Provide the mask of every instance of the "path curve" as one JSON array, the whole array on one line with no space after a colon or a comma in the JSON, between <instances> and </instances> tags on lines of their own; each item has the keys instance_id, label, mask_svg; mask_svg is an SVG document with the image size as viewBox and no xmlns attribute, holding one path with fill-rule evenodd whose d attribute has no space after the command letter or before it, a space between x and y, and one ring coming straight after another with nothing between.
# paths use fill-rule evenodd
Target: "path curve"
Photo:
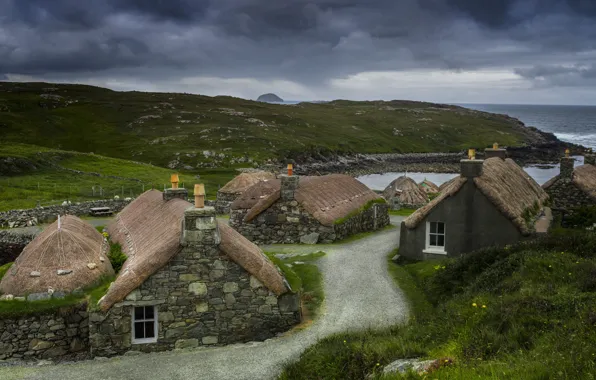
<instances>
[{"instance_id":1,"label":"path curve","mask_svg":"<svg viewBox=\"0 0 596 380\"><path fill-rule=\"evenodd\" d=\"M281 371L285 363L297 360L301 352L322 338L337 332L370 328L380 328L404 321L407 316L407 308L404 296L394 284L387 270L386 255L398 246L400 229L394 228L349 243L313 247L312 252L322 248L328 253L317 262L323 274L326 299L324 309L314 323L308 328L263 342L233 345L222 347L118 357L103 361L94 360L65 365L55 365L40 367L0 367L0 379L40 379L78 380L87 378L145 380L149 378L178 380L193 379L219 379L234 380L275 379ZM401 218L392 217L392 223L399 224Z\"/></svg>"}]
</instances>

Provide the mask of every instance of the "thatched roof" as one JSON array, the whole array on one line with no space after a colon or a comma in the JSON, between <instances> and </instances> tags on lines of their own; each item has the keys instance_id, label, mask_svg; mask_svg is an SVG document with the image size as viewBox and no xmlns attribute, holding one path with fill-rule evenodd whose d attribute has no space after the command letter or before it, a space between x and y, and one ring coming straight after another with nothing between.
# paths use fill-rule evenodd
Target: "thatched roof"
<instances>
[{"instance_id":1,"label":"thatched roof","mask_svg":"<svg viewBox=\"0 0 596 380\"><path fill-rule=\"evenodd\" d=\"M430 193L438 193L439 191L439 186L438 186L434 183L431 181L425 178L419 185L425 192Z\"/></svg>"},{"instance_id":2,"label":"thatched roof","mask_svg":"<svg viewBox=\"0 0 596 380\"><path fill-rule=\"evenodd\" d=\"M0 283L0 292L21 296L33 293L46 293L50 287L55 291L70 292L78 288L85 288L96 284L102 277L114 275L114 271L107 256L108 245L101 234L89 224L74 216L60 217L60 229L58 220L52 224L27 245ZM66 271L61 274L57 271Z\"/></svg>"},{"instance_id":3,"label":"thatched roof","mask_svg":"<svg viewBox=\"0 0 596 380\"><path fill-rule=\"evenodd\" d=\"M439 192L442 192L455 181L460 177L455 177L443 183L439 186Z\"/></svg>"},{"instance_id":4,"label":"thatched roof","mask_svg":"<svg viewBox=\"0 0 596 380\"><path fill-rule=\"evenodd\" d=\"M188 202L177 198L165 202L160 191L150 190L138 197L125 208L108 227L112 240L120 243L128 258L117 278L100 302L101 309L106 311L114 304L121 301L146 280L164 266L181 251L180 239L182 234L182 222L185 210L193 206ZM224 224L218 222L221 239L220 249L234 261L251 273L273 292L287 292L283 278L274 266L257 246Z\"/></svg>"},{"instance_id":5,"label":"thatched roof","mask_svg":"<svg viewBox=\"0 0 596 380\"><path fill-rule=\"evenodd\" d=\"M270 172L260 171L256 172L242 173L230 181L224 186L219 190L219 192L239 195L245 191L252 186L261 181L270 180L275 180L275 175Z\"/></svg>"},{"instance_id":6,"label":"thatched roof","mask_svg":"<svg viewBox=\"0 0 596 380\"><path fill-rule=\"evenodd\" d=\"M536 205L541 209L548 196L542 188L520 167L511 159L503 160L497 157L493 157L483 161L483 172L481 176L473 178L474 183L481 193L487 197L491 203L519 229L525 236L532 231L533 226L528 226L523 216L526 210L530 209ZM456 177L443 191L440 196L436 198L426 206L418 210L405 220L406 228L415 228L432 210L438 204L448 197L455 195L468 180L462 177Z\"/></svg>"},{"instance_id":7,"label":"thatched roof","mask_svg":"<svg viewBox=\"0 0 596 380\"><path fill-rule=\"evenodd\" d=\"M295 192L295 200L301 204L303 208L323 225L331 226L337 220L344 217L363 206L372 200L381 199L381 197L353 177L339 174L333 174L322 176L308 176L300 177L297 190ZM231 210L245 209L249 210L244 219L248 222L253 219L268 208L279 199L281 183L279 179L257 184L249 189L231 204Z\"/></svg>"},{"instance_id":8,"label":"thatched roof","mask_svg":"<svg viewBox=\"0 0 596 380\"><path fill-rule=\"evenodd\" d=\"M428 202L428 197L425 191L420 188L412 178L405 176L400 176L394 180L387 186L383 192L384 198L388 200L396 198L398 199L400 204L416 206L420 207L424 205Z\"/></svg>"},{"instance_id":9,"label":"thatched roof","mask_svg":"<svg viewBox=\"0 0 596 380\"><path fill-rule=\"evenodd\" d=\"M582 165L575 168L572 175L572 183L576 185L579 189L585 193L591 198L596 201L596 166L585 164L587 165ZM559 174L545 183L542 187L546 190L556 183L560 178Z\"/></svg>"}]
</instances>

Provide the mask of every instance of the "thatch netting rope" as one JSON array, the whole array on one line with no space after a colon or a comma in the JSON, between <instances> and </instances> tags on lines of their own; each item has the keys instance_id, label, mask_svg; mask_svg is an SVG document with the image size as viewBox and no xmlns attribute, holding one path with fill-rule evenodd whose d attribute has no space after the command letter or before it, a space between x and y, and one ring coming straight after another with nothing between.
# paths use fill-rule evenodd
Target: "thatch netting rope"
<instances>
[{"instance_id":1,"label":"thatch netting rope","mask_svg":"<svg viewBox=\"0 0 596 380\"><path fill-rule=\"evenodd\" d=\"M78 288L85 288L97 284L103 277L113 275L114 271L107 256L108 244L100 233L88 223L74 216L67 215L61 218L60 229L57 221L52 224L27 245L0 283L0 291L7 294L22 295L47 292L50 288L54 290L68 293Z\"/></svg>"}]
</instances>

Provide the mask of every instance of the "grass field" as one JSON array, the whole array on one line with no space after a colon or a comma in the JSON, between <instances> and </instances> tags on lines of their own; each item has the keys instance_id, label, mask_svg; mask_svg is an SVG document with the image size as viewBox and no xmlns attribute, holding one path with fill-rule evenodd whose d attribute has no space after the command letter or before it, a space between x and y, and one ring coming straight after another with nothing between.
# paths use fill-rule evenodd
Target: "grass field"
<instances>
[{"instance_id":1,"label":"grass field","mask_svg":"<svg viewBox=\"0 0 596 380\"><path fill-rule=\"evenodd\" d=\"M457 107L410 101L370 102L335 101L321 104L276 105L223 96L213 97L186 94L164 93L118 92L92 86L37 83L17 83L1 82L0 87L0 140L6 143L23 143L56 149L95 153L105 156L143 162L165 167L169 164L191 167L225 167L250 166L257 162L285 157L317 156L331 152L347 153L430 152L461 151L469 147L484 148L496 141L505 146L521 145L535 134L507 117ZM73 166L85 164L77 161Z\"/></svg>"},{"instance_id":2,"label":"grass field","mask_svg":"<svg viewBox=\"0 0 596 380\"><path fill-rule=\"evenodd\" d=\"M596 302L596 239L592 232L556 231L551 237L503 248L486 249L457 259L397 264L389 261L389 270L410 301L412 316L408 324L384 330L341 334L324 339L304 352L299 361L288 365L281 379L361 379L372 373L374 378L393 379L594 379L596 375L596 317L594 309ZM431 374L419 375L413 373L380 377L380 371L384 365L401 358L440 359Z\"/></svg>"},{"instance_id":3,"label":"grass field","mask_svg":"<svg viewBox=\"0 0 596 380\"><path fill-rule=\"evenodd\" d=\"M21 166L14 165L12 170L21 170L18 175L0 176L0 211L4 210L35 207L38 202L42 205L57 204L65 200L78 201L112 198L116 195L120 197L134 197L151 188L163 190L164 186L170 187L169 181L172 173L180 173L180 185L186 187L192 195L195 183L205 183L208 199L215 199L216 191L238 173L233 169L206 169L189 172L173 170L131 161L75 152L69 152L22 144L0 145L0 157L11 157L20 159Z\"/></svg>"}]
</instances>

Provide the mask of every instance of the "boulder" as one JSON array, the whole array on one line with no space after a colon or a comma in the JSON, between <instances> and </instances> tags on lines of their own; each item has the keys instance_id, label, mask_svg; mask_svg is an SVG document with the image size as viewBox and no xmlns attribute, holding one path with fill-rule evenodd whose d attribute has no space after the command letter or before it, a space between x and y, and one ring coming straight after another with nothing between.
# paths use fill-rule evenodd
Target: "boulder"
<instances>
[{"instance_id":1,"label":"boulder","mask_svg":"<svg viewBox=\"0 0 596 380\"><path fill-rule=\"evenodd\" d=\"M300 237L300 243L305 244L315 244L318 242L319 238L319 233L310 233L310 234Z\"/></svg>"},{"instance_id":2,"label":"boulder","mask_svg":"<svg viewBox=\"0 0 596 380\"><path fill-rule=\"evenodd\" d=\"M430 367L437 361L435 360L406 359L398 359L383 368L383 374L387 374L396 373L404 374L411 370L416 373L420 374L421 373L427 372Z\"/></svg>"}]
</instances>

